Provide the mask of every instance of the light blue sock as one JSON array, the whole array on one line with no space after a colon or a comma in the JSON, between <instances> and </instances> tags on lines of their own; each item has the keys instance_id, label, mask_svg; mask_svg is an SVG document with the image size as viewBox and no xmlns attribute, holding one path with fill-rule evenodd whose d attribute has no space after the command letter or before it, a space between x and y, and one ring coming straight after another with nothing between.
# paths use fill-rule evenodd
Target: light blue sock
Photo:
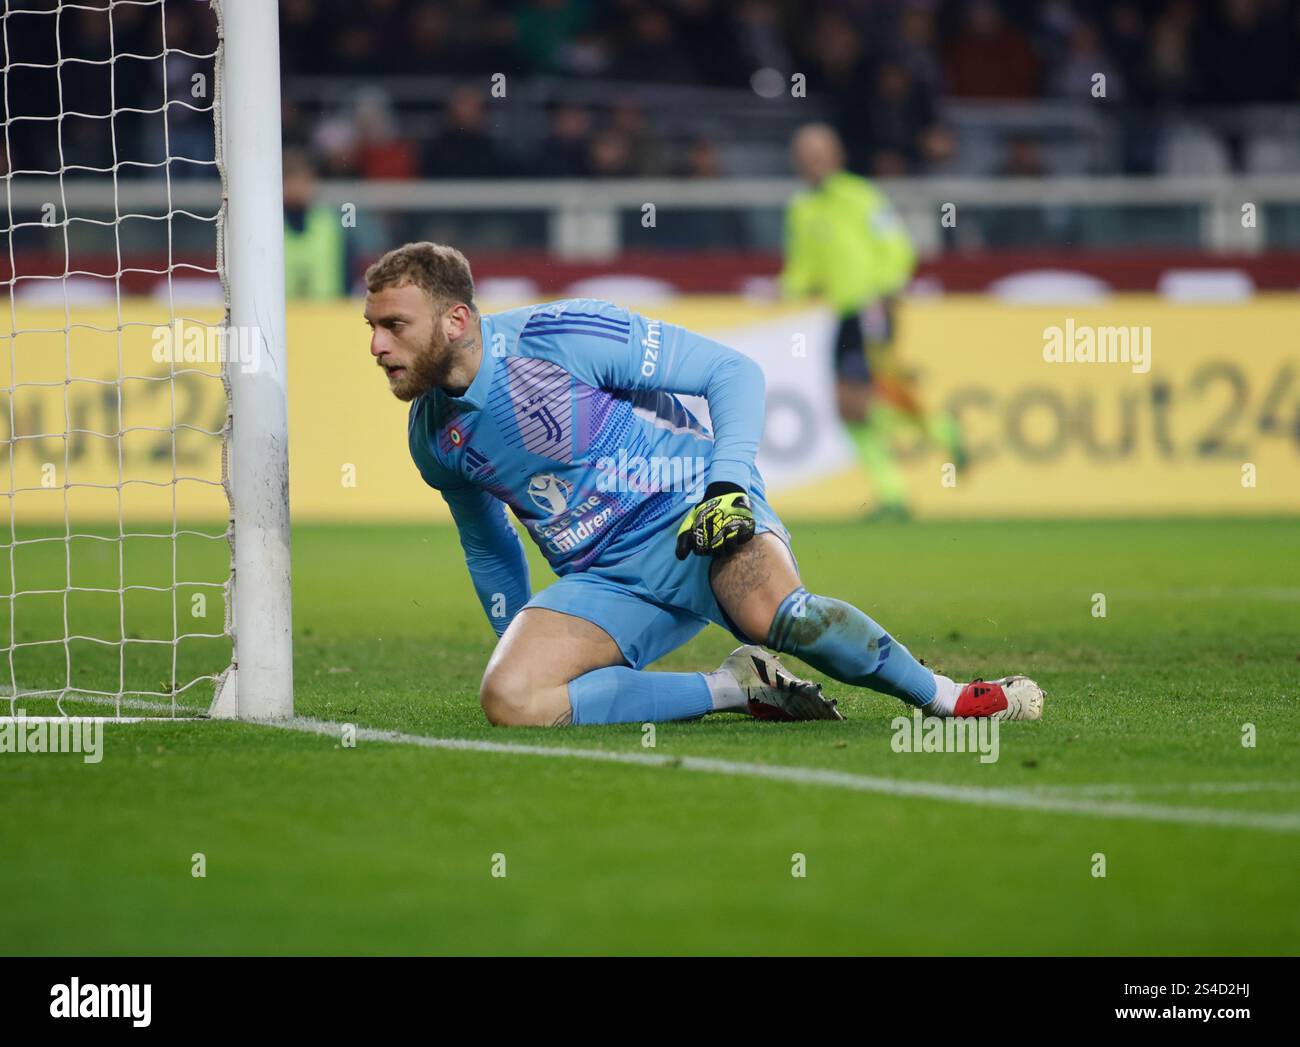
<instances>
[{"instance_id":1,"label":"light blue sock","mask_svg":"<svg viewBox=\"0 0 1300 1047\"><path fill-rule=\"evenodd\" d=\"M612 666L591 671L571 681L568 686L573 724L604 724L658 722L696 718L714 710L713 699L703 674L638 671L625 666Z\"/></svg>"},{"instance_id":2,"label":"light blue sock","mask_svg":"<svg viewBox=\"0 0 1300 1047\"><path fill-rule=\"evenodd\" d=\"M767 645L776 651L794 655L825 674L841 682L869 688L901 699L915 706L926 706L936 695L936 682L933 673L918 662L905 647L862 611L842 601L809 593L801 586L783 600L772 620Z\"/></svg>"}]
</instances>

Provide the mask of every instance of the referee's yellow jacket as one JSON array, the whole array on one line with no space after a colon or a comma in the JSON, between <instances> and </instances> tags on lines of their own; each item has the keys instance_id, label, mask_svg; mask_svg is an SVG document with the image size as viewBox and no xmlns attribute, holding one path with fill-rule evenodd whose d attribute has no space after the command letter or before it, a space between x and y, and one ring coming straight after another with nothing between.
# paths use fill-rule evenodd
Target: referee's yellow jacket
<instances>
[{"instance_id":1,"label":"referee's yellow jacket","mask_svg":"<svg viewBox=\"0 0 1300 1047\"><path fill-rule=\"evenodd\" d=\"M884 296L898 292L909 282L917 259L909 237L885 195L868 180L842 170L829 176L816 188L799 193L790 201L785 220L785 258L780 280L782 293L793 298L816 294L823 295L840 315L852 314Z\"/></svg>"}]
</instances>

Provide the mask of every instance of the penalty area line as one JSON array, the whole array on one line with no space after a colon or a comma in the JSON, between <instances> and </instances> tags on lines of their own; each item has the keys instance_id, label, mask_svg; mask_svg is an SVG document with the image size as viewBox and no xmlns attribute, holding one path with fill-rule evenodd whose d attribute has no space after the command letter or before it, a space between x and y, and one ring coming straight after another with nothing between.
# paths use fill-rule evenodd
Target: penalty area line
<instances>
[{"instance_id":1,"label":"penalty area line","mask_svg":"<svg viewBox=\"0 0 1300 1047\"><path fill-rule=\"evenodd\" d=\"M1300 832L1300 812L1249 812L1046 795L1031 789L959 786L946 783L885 778L828 769L742 762L705 757L623 752L544 745L424 736L357 727L355 736L361 740L406 745L432 749L590 761L677 769L693 772L826 787L905 798L920 798L978 806L1157 822L1281 832ZM296 717L285 721L258 721L266 726L339 738L343 723Z\"/></svg>"}]
</instances>

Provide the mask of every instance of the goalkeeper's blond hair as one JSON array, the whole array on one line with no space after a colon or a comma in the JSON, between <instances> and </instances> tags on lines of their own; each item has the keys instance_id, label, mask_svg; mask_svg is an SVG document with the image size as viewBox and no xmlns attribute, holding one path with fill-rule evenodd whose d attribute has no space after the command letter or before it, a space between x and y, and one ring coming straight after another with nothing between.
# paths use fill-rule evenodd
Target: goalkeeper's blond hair
<instances>
[{"instance_id":1,"label":"goalkeeper's blond hair","mask_svg":"<svg viewBox=\"0 0 1300 1047\"><path fill-rule=\"evenodd\" d=\"M463 303L478 312L474 300L474 284L469 262L461 252L451 246L424 241L408 243L387 252L367 269L364 275L367 290L372 293L388 288L410 284L425 290L439 310Z\"/></svg>"}]
</instances>

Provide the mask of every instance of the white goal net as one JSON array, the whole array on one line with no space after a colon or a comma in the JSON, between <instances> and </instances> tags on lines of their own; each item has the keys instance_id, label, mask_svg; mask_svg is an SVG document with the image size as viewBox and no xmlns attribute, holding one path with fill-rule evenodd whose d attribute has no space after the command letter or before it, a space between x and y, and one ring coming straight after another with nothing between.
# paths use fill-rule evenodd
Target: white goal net
<instances>
[{"instance_id":1,"label":"white goal net","mask_svg":"<svg viewBox=\"0 0 1300 1047\"><path fill-rule=\"evenodd\" d=\"M283 352L282 294L275 329L275 280L269 280L270 323L241 324L231 276L228 224L235 206L229 158L251 132L223 129L229 14L263 19L271 2L171 0L5 0L3 20L3 274L9 314L2 338L8 530L0 544L0 628L9 714L191 717L208 714L220 694L225 715L284 715L288 707L287 506L239 505L238 468L257 476L269 467L246 450L238 462L234 405L264 396L266 358ZM257 671L237 671L247 646L264 674L269 659L242 638L266 630L277 636L275 696L241 704L235 681L256 679ZM283 608L236 584L244 539L249 555L283 543L283 562L263 565L283 582ZM279 439L245 431L244 447L259 443L272 471L283 469L283 416L270 411ZM279 202L278 110L273 156L243 174ZM260 236L273 245L280 230L262 214ZM250 229L247 207L236 223ZM278 248L265 264L281 265Z\"/></svg>"}]
</instances>

